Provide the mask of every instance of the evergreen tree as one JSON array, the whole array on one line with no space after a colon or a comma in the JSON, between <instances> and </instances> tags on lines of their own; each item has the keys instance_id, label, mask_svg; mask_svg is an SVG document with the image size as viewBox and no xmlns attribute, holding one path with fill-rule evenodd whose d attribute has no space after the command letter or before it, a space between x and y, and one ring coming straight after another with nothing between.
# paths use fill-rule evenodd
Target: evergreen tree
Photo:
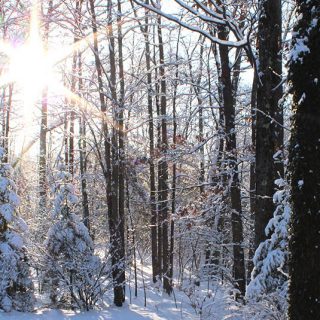
<instances>
[{"instance_id":1,"label":"evergreen tree","mask_svg":"<svg viewBox=\"0 0 320 320\"><path fill-rule=\"evenodd\" d=\"M15 215L16 208L18 207L20 200L16 192L16 186L14 182L11 178L12 170L11 166L7 163L3 163L4 155L4 149L0 147L0 308L8 312L13 309L21 311L31 311L33 308L34 297L33 296L33 285L30 278L28 261L21 233L27 229L26 225L23 220Z\"/></svg>"},{"instance_id":2,"label":"evergreen tree","mask_svg":"<svg viewBox=\"0 0 320 320\"><path fill-rule=\"evenodd\" d=\"M289 201L289 187L288 182L282 179L277 179L276 183L279 189L274 195L273 200L277 206L272 219L268 222L265 232L271 236L260 244L253 259L254 267L251 277L251 281L248 286L246 294L247 298L254 300L263 300L268 304L272 303L277 309L285 313L287 306L285 302L287 297L288 277L288 230L291 212Z\"/></svg>"},{"instance_id":3,"label":"evergreen tree","mask_svg":"<svg viewBox=\"0 0 320 320\"><path fill-rule=\"evenodd\" d=\"M293 95L293 109L292 134L290 144L290 156L292 213L291 225L289 274L290 278L289 289L289 320L311 320L318 319L320 314L320 274L319 270L320 254L320 167L319 163L320 155L320 54L320 6L318 0L296 0L298 17L293 36L293 47L291 53L289 65L289 78Z\"/></svg>"},{"instance_id":4,"label":"evergreen tree","mask_svg":"<svg viewBox=\"0 0 320 320\"><path fill-rule=\"evenodd\" d=\"M97 301L101 293L100 278L102 269L100 259L94 255L94 249L93 242L86 227L80 220L76 213L76 206L78 202L74 187L70 182L72 175L64 170L64 165L60 165L59 171L56 177L56 182L53 187L53 191L55 195L53 213L57 220L49 230L45 244L48 255L46 262L48 266L47 275L51 284L50 293L50 297L53 304L62 304L87 310L91 309Z\"/></svg>"}]
</instances>

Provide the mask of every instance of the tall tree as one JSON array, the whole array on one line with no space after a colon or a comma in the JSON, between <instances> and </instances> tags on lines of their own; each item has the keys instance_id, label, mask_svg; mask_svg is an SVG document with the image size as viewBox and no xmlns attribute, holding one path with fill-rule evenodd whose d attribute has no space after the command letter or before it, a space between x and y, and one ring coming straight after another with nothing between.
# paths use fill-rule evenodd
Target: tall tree
<instances>
[{"instance_id":1,"label":"tall tree","mask_svg":"<svg viewBox=\"0 0 320 320\"><path fill-rule=\"evenodd\" d=\"M251 150L253 154L256 147L256 111L257 79L257 75L255 72L254 75L251 92ZM255 175L256 168L255 157L251 157L253 158L250 163L250 218L253 224L255 220L256 204L256 173ZM253 267L253 262L252 260L254 255L255 249L255 240L252 236L249 240L248 265L247 263L247 280L250 280Z\"/></svg>"},{"instance_id":2,"label":"tall tree","mask_svg":"<svg viewBox=\"0 0 320 320\"><path fill-rule=\"evenodd\" d=\"M320 8L318 0L296 0L298 17L294 30L293 45L289 67L289 79L293 96L293 109L292 134L290 144L290 154L292 214L291 227L290 250L291 256L289 273L290 277L289 292L289 320L296 320L301 319L310 320L318 318L320 314L320 289L319 284L320 278L319 267L320 245L320 234L319 230L320 222L320 167L319 163L320 155L320 133L319 129L320 119L320 36Z\"/></svg>"},{"instance_id":3,"label":"tall tree","mask_svg":"<svg viewBox=\"0 0 320 320\"><path fill-rule=\"evenodd\" d=\"M9 148L9 138L10 124L10 120L12 104L13 89L14 85L10 83L9 88L9 90L7 102L5 99L5 90L4 93L4 100L3 117L3 140L4 156L3 160L4 162L8 162Z\"/></svg>"},{"instance_id":4,"label":"tall tree","mask_svg":"<svg viewBox=\"0 0 320 320\"><path fill-rule=\"evenodd\" d=\"M170 223L171 221L170 230L170 247L169 256L170 268L169 266L168 276L170 280L170 286L172 287L173 282L174 246L175 224L173 216L176 214L176 197L177 175L177 164L174 160L172 167L172 181L171 204L171 216ZM179 75L179 66L178 62L179 56L179 45L181 33L181 28L179 28L178 38L175 55L176 62L175 73L175 80L173 86L173 93L172 106L173 112L172 116L173 120L173 143L172 147L175 149L177 145L177 126L178 128L177 119L177 96L179 83L178 79Z\"/></svg>"},{"instance_id":5,"label":"tall tree","mask_svg":"<svg viewBox=\"0 0 320 320\"><path fill-rule=\"evenodd\" d=\"M159 205L158 203L160 222L162 229L161 244L160 242L157 247L162 246L162 257L159 257L162 261L163 286L165 291L170 294L172 290L168 276L169 270L169 257L168 234L168 166L166 157L167 157L168 146L167 127L167 98L166 94L167 90L167 86L164 63L164 46L161 21L161 17L159 14L157 23L159 48L159 59L160 65L159 69L160 83L160 105L161 127L161 135L160 142L161 158L159 161L159 177L158 181L159 189Z\"/></svg>"},{"instance_id":6,"label":"tall tree","mask_svg":"<svg viewBox=\"0 0 320 320\"><path fill-rule=\"evenodd\" d=\"M86 114L85 114L87 110L85 109L83 114L79 117L79 137L78 144L79 150L80 174L81 186L82 200L83 220L84 224L87 228L90 234L91 231L90 218L89 201L89 197L87 188L88 184L86 174L87 176L87 135ZM78 71L79 81L78 85L79 95L81 96L83 88L82 73L82 57L81 52L78 52Z\"/></svg>"},{"instance_id":7,"label":"tall tree","mask_svg":"<svg viewBox=\"0 0 320 320\"><path fill-rule=\"evenodd\" d=\"M256 135L256 201L255 224L255 246L257 247L262 241L266 239L265 228L274 211L274 206L272 198L274 191L274 181L277 176L277 168L273 157L278 147L282 144L283 135L282 130L282 114L279 105L279 101L282 95L281 78L282 70L281 47L281 0L260 0L261 8L258 31L258 44L259 54L258 73L259 77L257 91Z\"/></svg>"},{"instance_id":8,"label":"tall tree","mask_svg":"<svg viewBox=\"0 0 320 320\"><path fill-rule=\"evenodd\" d=\"M203 145L199 148L200 156L200 163L199 167L200 171L199 178L199 182L200 188L199 186L200 195L204 193L205 171L205 158L203 140L204 142L204 124L203 107L203 103L201 83L203 74L204 64L204 47L205 37L200 36L195 48L191 51L194 52L197 47L200 46L199 59L199 69L198 73L195 79L193 75L194 71L193 69L191 56L189 59L189 64L188 62L190 73L190 78L194 84L192 87L197 100L198 106L198 143Z\"/></svg>"},{"instance_id":9,"label":"tall tree","mask_svg":"<svg viewBox=\"0 0 320 320\"><path fill-rule=\"evenodd\" d=\"M94 41L93 47L98 78L99 97L101 106L102 118L102 128L104 143L105 154L104 161L100 156L100 162L106 182L109 230L110 232L110 251L112 259L112 275L114 283L114 302L116 306L122 306L125 298L124 289L124 235L121 233L124 231L119 213L119 139L118 107L116 85L116 75L115 42L112 25L112 12L113 2L110 0L107 2L108 24L107 32L109 43L110 82L111 100L113 115L113 120L112 137L110 140L109 133L107 115L107 108L102 77L103 75L103 67L100 59L97 32L98 31L94 0L90 0L90 11L92 22L92 26Z\"/></svg>"},{"instance_id":10,"label":"tall tree","mask_svg":"<svg viewBox=\"0 0 320 320\"><path fill-rule=\"evenodd\" d=\"M75 166L74 162L75 152L75 122L76 112L75 110L76 102L73 97L70 100L70 116L69 137L68 146L69 146L67 159L65 159L68 164L68 168L69 172L73 175ZM73 33L74 39L74 45L78 42L80 37L79 32L81 20L81 16L82 4L83 0L76 0L75 4L74 15L74 29ZM78 80L79 83L79 78L76 77L79 76L79 69L78 71L79 63L79 54L78 50L74 50L73 54L72 63L71 86L71 92L76 92L76 86Z\"/></svg>"},{"instance_id":11,"label":"tall tree","mask_svg":"<svg viewBox=\"0 0 320 320\"><path fill-rule=\"evenodd\" d=\"M157 238L157 214L158 216L156 201L156 188L155 167L154 158L155 154L154 135L153 107L153 91L152 84L151 61L151 53L149 37L148 35L150 27L149 26L149 21L148 14L146 14L145 21L146 26L145 27L144 38L145 36L145 54L147 71L148 95L148 103L149 131L150 165L150 193L151 215L151 234L152 250L153 282L156 282L160 272Z\"/></svg>"},{"instance_id":12,"label":"tall tree","mask_svg":"<svg viewBox=\"0 0 320 320\"><path fill-rule=\"evenodd\" d=\"M111 135L111 189L110 189L112 205L108 213L109 215L112 263L114 286L114 302L116 306L121 306L125 299L124 286L125 273L124 268L125 251L124 247L123 222L124 217L119 216L123 213L119 210L121 206L119 202L119 197L120 193L119 188L120 163L119 154L120 149L119 148L120 143L119 139L120 135L119 131L120 125L120 116L121 112L117 94L117 75L115 38L113 30L113 0L108 0L107 4L108 20L107 34L109 43L109 54L110 76L109 84L111 95L111 100L113 119L113 123ZM121 80L121 91L123 91L123 79ZM123 70L120 63L120 75ZM121 30L119 34L121 36Z\"/></svg>"},{"instance_id":13,"label":"tall tree","mask_svg":"<svg viewBox=\"0 0 320 320\"><path fill-rule=\"evenodd\" d=\"M39 166L39 206L43 211L46 207L47 185L46 181L47 167L47 136L48 114L47 116L48 110L48 87L46 86L43 91L42 95L41 112L40 138ZM48 4L44 34L44 42L47 51L49 33L50 21L51 16L53 9L53 0L50 0ZM34 27L39 27L38 25Z\"/></svg>"},{"instance_id":14,"label":"tall tree","mask_svg":"<svg viewBox=\"0 0 320 320\"><path fill-rule=\"evenodd\" d=\"M120 254L122 260L125 256L125 186L125 141L124 122L125 100L125 82L123 46L122 23L122 8L121 1L117 0L117 29L118 51L118 72L119 76L120 88L118 103L118 110L116 114L118 120L117 133L119 143L118 156L119 170L118 181L118 204L119 202L118 213L119 225L121 241L120 248ZM120 281L123 287L123 295L125 291L125 272L123 267L120 274Z\"/></svg>"},{"instance_id":15,"label":"tall tree","mask_svg":"<svg viewBox=\"0 0 320 320\"><path fill-rule=\"evenodd\" d=\"M234 93L232 89L232 85L231 70L229 58L229 51L227 46L219 45L219 50L221 62L221 74L222 94L225 122L225 140L226 164L228 168L230 179L230 187L231 215L233 247L233 254L234 258L233 265L233 274L236 284L242 295L245 295L245 267L244 260L243 237L242 210L241 202L240 185L238 170L238 163L236 151L237 145L235 127L235 104ZM220 27L218 33L219 38L223 40L227 40L228 32L225 27Z\"/></svg>"},{"instance_id":16,"label":"tall tree","mask_svg":"<svg viewBox=\"0 0 320 320\"><path fill-rule=\"evenodd\" d=\"M151 53L151 48L149 36L150 29L150 20L149 13L147 9L145 9L144 26L137 20L139 24L141 32L143 33L145 45L145 57L147 73L147 97L148 119L149 152L150 156L149 162L150 182L150 205L151 217L150 221L151 225L151 240L152 262L152 270L153 282L156 284L157 278L160 274L160 270L158 248L158 230L157 226L158 214L156 200L156 189L155 160L154 162L155 154L154 129L153 104L153 86L152 79L151 60L152 62ZM135 16L137 19L137 12L132 1L131 0L131 4L134 11ZM149 4L149 0L145 0L146 4Z\"/></svg>"}]
</instances>

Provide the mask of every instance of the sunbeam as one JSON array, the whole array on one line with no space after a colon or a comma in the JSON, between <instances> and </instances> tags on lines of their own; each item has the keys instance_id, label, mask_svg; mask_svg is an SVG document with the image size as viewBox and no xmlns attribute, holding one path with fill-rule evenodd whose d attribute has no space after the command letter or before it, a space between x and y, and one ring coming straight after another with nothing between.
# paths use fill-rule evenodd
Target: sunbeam
<instances>
[{"instance_id":1,"label":"sunbeam","mask_svg":"<svg viewBox=\"0 0 320 320\"><path fill-rule=\"evenodd\" d=\"M0 78L0 86L2 87L12 83L16 83L22 92L24 107L28 108L33 105L39 99L44 88L48 86L53 93L61 94L61 80L55 68L58 64L62 62L75 52L86 49L90 44L90 38L92 38L92 33L73 44L56 50L47 49L46 45L42 39L40 31L40 14L37 2L33 3L29 28L29 36L23 44L16 46L4 41L0 41L0 51L8 57L9 62L8 66Z\"/></svg>"}]
</instances>

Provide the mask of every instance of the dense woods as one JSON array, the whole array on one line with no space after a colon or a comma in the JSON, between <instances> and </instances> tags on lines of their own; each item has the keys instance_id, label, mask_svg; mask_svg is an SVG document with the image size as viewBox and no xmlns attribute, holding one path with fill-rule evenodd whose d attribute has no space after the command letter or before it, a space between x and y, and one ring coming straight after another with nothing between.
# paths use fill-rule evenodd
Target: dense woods
<instances>
[{"instance_id":1,"label":"dense woods","mask_svg":"<svg viewBox=\"0 0 320 320\"><path fill-rule=\"evenodd\" d=\"M144 307L170 300L177 310L176 319L187 318L182 309L198 319L317 319L320 315L319 263L320 109L320 6L317 0L209 0L33 0L0 0L0 130L0 309L6 312L14 310L25 312L41 308L85 311L119 307L133 305L141 295ZM164 319L175 319L168 308L162 315Z\"/></svg>"}]
</instances>

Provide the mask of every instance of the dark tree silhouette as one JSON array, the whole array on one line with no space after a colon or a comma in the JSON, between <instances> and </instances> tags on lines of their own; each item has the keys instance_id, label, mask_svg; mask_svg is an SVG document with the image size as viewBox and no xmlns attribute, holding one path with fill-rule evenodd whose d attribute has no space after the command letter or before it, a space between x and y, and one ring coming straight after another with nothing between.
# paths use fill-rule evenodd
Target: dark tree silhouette
<instances>
[{"instance_id":1,"label":"dark tree silhouette","mask_svg":"<svg viewBox=\"0 0 320 320\"><path fill-rule=\"evenodd\" d=\"M290 250L291 255L290 264L289 308L289 320L308 320L320 318L320 289L319 285L320 277L319 269L320 245L320 134L319 126L320 122L320 54L320 6L317 0L306 1L300 0L296 1L297 7L298 20L294 30L293 45L291 56L289 78L292 87L293 99L293 111L292 134L290 146L291 180L292 194L292 212Z\"/></svg>"}]
</instances>

